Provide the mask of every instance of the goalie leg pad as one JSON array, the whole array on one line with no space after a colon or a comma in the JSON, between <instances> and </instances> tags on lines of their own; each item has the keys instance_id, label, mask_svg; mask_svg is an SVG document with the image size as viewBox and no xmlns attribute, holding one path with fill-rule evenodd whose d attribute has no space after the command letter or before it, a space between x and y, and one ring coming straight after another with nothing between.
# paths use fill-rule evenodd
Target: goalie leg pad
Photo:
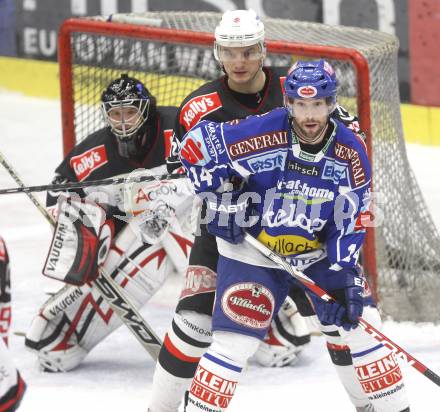
<instances>
[{"instance_id":1,"label":"goalie leg pad","mask_svg":"<svg viewBox=\"0 0 440 412\"><path fill-rule=\"evenodd\" d=\"M122 324L100 295L92 290L86 285L79 287L68 285L45 303L32 323L25 340L26 347L36 352L41 366L45 370L57 372L70 370L79 365L90 350ZM166 253L160 244L154 245L143 244L133 233L132 237L124 231L132 231L128 226L120 233L124 235L116 240L116 244L111 249L103 266L111 275L126 291L135 306L139 308L148 301L155 292L160 288L169 272L171 265Z\"/></svg>"}]
</instances>

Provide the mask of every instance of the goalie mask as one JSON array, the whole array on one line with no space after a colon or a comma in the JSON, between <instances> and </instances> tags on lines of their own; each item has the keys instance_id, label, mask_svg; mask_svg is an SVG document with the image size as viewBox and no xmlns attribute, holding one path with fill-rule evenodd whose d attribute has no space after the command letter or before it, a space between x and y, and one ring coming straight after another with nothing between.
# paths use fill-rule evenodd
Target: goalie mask
<instances>
[{"instance_id":1,"label":"goalie mask","mask_svg":"<svg viewBox=\"0 0 440 412\"><path fill-rule=\"evenodd\" d=\"M250 60L259 60L263 63L266 51L264 40L265 32L264 25L254 10L228 10L223 15L220 22L216 28L215 31L214 56L219 63L221 63L231 57L232 52L229 48L247 47L255 45L259 45L258 51L253 50L247 53L244 57Z\"/></svg>"},{"instance_id":2,"label":"goalie mask","mask_svg":"<svg viewBox=\"0 0 440 412\"><path fill-rule=\"evenodd\" d=\"M110 128L116 138L120 155L128 158L141 156L147 152L149 146L147 129L149 123L154 123L156 103L155 99L144 85L139 80L130 77L126 74L122 74L121 77L111 82L103 93L101 98L103 115L106 123Z\"/></svg>"}]
</instances>

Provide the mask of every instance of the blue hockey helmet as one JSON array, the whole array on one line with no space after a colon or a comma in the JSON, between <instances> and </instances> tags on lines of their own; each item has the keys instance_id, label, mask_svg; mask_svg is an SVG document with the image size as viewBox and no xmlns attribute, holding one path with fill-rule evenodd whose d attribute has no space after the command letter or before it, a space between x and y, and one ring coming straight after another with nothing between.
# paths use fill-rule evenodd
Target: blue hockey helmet
<instances>
[{"instance_id":1,"label":"blue hockey helmet","mask_svg":"<svg viewBox=\"0 0 440 412\"><path fill-rule=\"evenodd\" d=\"M329 104L334 105L336 102L337 87L338 85L334 69L327 61L322 59L318 61L298 61L292 66L287 75L284 84L284 88L285 96L290 99L326 98Z\"/></svg>"}]
</instances>

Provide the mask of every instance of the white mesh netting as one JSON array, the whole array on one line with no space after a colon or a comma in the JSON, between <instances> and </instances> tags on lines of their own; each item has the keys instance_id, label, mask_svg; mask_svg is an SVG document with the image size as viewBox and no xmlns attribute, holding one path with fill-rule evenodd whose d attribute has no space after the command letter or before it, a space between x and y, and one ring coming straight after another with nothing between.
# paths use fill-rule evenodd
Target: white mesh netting
<instances>
[{"instance_id":1,"label":"white mesh netting","mask_svg":"<svg viewBox=\"0 0 440 412\"><path fill-rule=\"evenodd\" d=\"M397 320L437 321L439 310L437 293L440 289L440 237L430 216L407 159L400 115L397 69L397 40L394 36L372 30L277 19L265 18L266 38L270 40L356 49L367 59L369 68L370 90L371 129L373 152L373 174L374 190L379 193L378 206L383 214L383 220L375 232L378 295L381 311ZM94 34L77 32L72 34L73 97L75 109L73 114L74 134L77 142L103 126L98 104L101 92L110 81L121 73L126 72L144 82L157 99L159 105L177 105L191 91L207 80L217 78L221 73L212 55L212 47L196 45L197 41L183 46L166 40L156 41L121 35L115 30L111 35ZM216 13L152 12L139 15L121 15L113 17L113 21L160 26L166 28L212 33L221 15ZM336 69L340 85L338 101L353 113L357 113L358 89L354 67L347 61L328 59ZM267 65L290 66L301 54L294 56L268 53ZM324 48L322 57L327 57ZM64 116L73 115L66 112Z\"/></svg>"}]
</instances>

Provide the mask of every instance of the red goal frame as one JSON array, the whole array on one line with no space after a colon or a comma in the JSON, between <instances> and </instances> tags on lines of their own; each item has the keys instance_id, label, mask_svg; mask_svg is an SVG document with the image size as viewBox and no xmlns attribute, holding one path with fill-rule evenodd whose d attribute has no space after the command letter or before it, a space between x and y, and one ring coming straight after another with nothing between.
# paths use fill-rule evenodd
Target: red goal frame
<instances>
[{"instance_id":1,"label":"red goal frame","mask_svg":"<svg viewBox=\"0 0 440 412\"><path fill-rule=\"evenodd\" d=\"M212 46L214 41L214 35L210 33L162 28L85 19L72 18L64 21L60 28L58 38L58 55L60 74L61 108L63 141L63 151L64 157L75 145L74 112L71 33L106 34L113 36L117 33L124 36L190 45ZM349 61L355 69L356 77L358 117L362 129L366 134L366 141L371 163L373 163L372 148L370 97L370 85L369 66L366 58L357 50L349 48L267 40L266 44L268 53L299 55L310 57L319 57ZM375 234L374 227L368 227L364 249L364 267L369 276L373 294L377 298L377 273L375 247Z\"/></svg>"}]
</instances>

